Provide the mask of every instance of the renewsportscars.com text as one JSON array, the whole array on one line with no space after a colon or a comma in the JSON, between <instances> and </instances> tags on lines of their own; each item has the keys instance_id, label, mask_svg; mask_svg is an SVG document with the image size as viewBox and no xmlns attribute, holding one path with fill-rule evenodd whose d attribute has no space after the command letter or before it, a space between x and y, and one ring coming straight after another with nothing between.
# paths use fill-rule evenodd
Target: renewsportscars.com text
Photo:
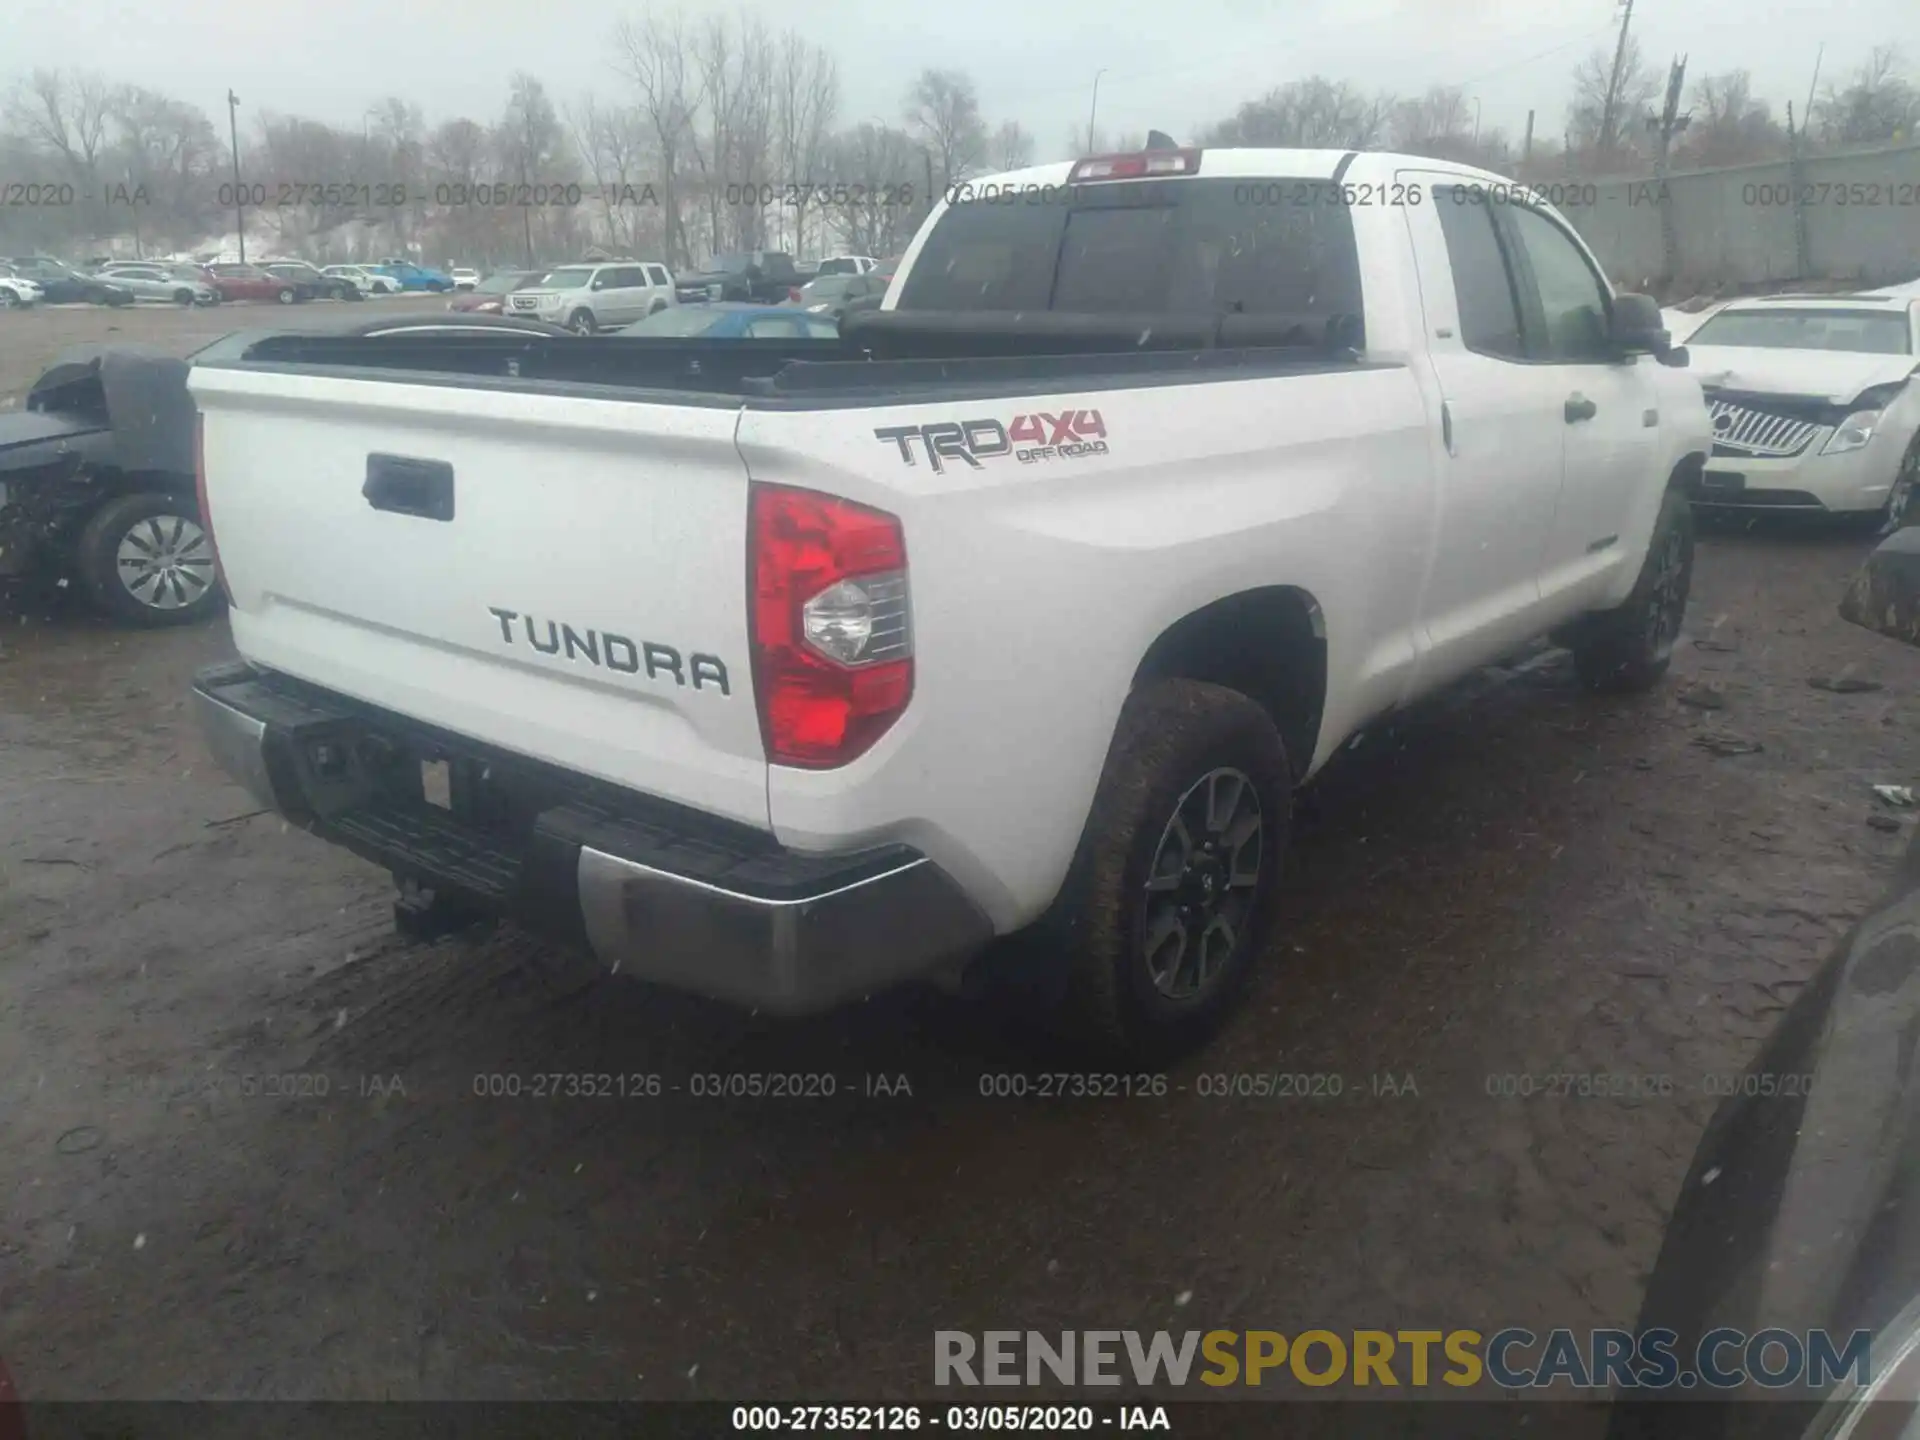
<instances>
[{"instance_id":1,"label":"renewsportscars.com text","mask_svg":"<svg viewBox=\"0 0 1920 1440\"><path fill-rule=\"evenodd\" d=\"M1520 1327L1485 1334L1472 1330L1308 1330L1289 1335L1276 1331L1140 1332L1135 1330L935 1332L934 1379L938 1386L1137 1385L1244 1387L1279 1385L1409 1388L1478 1386L1484 1380L1507 1389L1642 1390L1825 1387L1846 1376L1862 1387L1872 1380L1871 1332L1859 1329L1840 1339L1823 1330L1711 1330L1688 1352L1671 1330L1554 1329L1542 1336Z\"/></svg>"}]
</instances>

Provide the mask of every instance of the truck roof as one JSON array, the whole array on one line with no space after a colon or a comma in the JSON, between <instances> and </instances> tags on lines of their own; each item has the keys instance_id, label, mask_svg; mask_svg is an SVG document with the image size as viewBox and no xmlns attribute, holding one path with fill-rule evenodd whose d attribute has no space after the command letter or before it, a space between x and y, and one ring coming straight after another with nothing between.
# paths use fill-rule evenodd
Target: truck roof
<instances>
[{"instance_id":1,"label":"truck roof","mask_svg":"<svg viewBox=\"0 0 1920 1440\"><path fill-rule=\"evenodd\" d=\"M1369 175L1402 168L1450 174L1496 186L1520 186L1523 182L1463 163L1393 152L1275 147L1215 147L1193 146L1180 149L1199 156L1198 177L1233 178L1285 177L1307 179L1330 179L1346 173L1354 164L1363 162ZM1077 161L1062 161L971 178L955 185L1064 185Z\"/></svg>"}]
</instances>

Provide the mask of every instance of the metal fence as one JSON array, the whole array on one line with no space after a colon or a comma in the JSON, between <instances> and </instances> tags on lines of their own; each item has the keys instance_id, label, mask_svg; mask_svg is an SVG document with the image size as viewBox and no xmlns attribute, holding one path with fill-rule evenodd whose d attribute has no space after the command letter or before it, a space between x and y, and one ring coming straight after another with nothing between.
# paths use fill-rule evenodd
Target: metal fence
<instances>
[{"instance_id":1,"label":"metal fence","mask_svg":"<svg viewBox=\"0 0 1920 1440\"><path fill-rule=\"evenodd\" d=\"M1655 276L1712 283L1821 279L1878 284L1920 277L1920 142L1877 150L1670 175L1667 179L1611 179L1594 182L1591 204L1561 206L1618 281L1636 283ZM1662 204L1672 206L1675 263L1669 267L1662 229Z\"/></svg>"}]
</instances>

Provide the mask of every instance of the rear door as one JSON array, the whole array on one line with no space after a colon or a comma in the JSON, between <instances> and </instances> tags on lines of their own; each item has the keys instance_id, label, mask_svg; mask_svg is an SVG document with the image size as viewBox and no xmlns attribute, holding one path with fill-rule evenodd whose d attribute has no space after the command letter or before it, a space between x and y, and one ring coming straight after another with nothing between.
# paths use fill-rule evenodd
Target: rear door
<instances>
[{"instance_id":1,"label":"rear door","mask_svg":"<svg viewBox=\"0 0 1920 1440\"><path fill-rule=\"evenodd\" d=\"M1560 493L1564 442L1564 376L1528 360L1517 272L1485 194L1446 174L1401 170L1398 181L1424 187L1427 202L1402 208L1413 242L1429 360L1442 397L1439 532L1422 606L1424 626L1431 646L1424 673L1438 679L1499 657L1538 632L1538 570Z\"/></svg>"},{"instance_id":2,"label":"rear door","mask_svg":"<svg viewBox=\"0 0 1920 1440\"><path fill-rule=\"evenodd\" d=\"M747 621L747 475L734 443L738 405L588 398L200 364L189 381L203 420L209 507L234 605L230 617L235 644L248 660L472 738L751 824L767 824L766 770L752 691Z\"/></svg>"},{"instance_id":3,"label":"rear door","mask_svg":"<svg viewBox=\"0 0 1920 1440\"><path fill-rule=\"evenodd\" d=\"M1515 253L1528 356L1552 376L1563 395L1564 447L1563 475L1554 517L1542 549L1539 570L1542 604L1551 615L1575 613L1610 583L1619 566L1638 561L1622 544L1622 534L1637 495L1644 494L1649 469L1658 463L1662 425L1650 354L1617 359L1608 338L1611 291L1572 232L1544 211L1523 205L1500 206L1497 218Z\"/></svg>"}]
</instances>

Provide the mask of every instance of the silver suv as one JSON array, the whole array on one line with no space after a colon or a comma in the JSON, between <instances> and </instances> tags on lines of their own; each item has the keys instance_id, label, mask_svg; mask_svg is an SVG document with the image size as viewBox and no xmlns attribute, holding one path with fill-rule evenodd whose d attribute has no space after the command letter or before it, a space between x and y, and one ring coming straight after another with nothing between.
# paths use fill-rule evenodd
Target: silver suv
<instances>
[{"instance_id":1,"label":"silver suv","mask_svg":"<svg viewBox=\"0 0 1920 1440\"><path fill-rule=\"evenodd\" d=\"M508 294L508 314L532 317L562 325L581 334L622 327L677 304L674 285L667 267L656 262L619 261L563 266L548 272L537 284Z\"/></svg>"}]
</instances>

